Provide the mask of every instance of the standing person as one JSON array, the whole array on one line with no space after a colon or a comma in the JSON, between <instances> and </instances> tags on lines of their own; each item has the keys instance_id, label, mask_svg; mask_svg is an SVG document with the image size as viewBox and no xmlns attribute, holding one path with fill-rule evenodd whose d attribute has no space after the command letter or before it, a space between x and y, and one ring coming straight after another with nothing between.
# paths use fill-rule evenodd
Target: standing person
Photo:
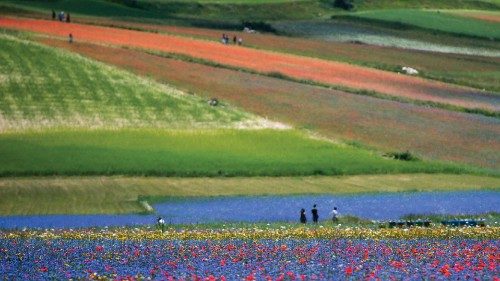
<instances>
[{"instance_id":1,"label":"standing person","mask_svg":"<svg viewBox=\"0 0 500 281\"><path fill-rule=\"evenodd\" d=\"M237 39L236 34L233 38L233 44L237 45L235 44L237 44Z\"/></svg>"},{"instance_id":2,"label":"standing person","mask_svg":"<svg viewBox=\"0 0 500 281\"><path fill-rule=\"evenodd\" d=\"M158 217L157 222L158 228L161 229L162 233L164 232L165 228L165 222L163 218L162 217Z\"/></svg>"},{"instance_id":3,"label":"standing person","mask_svg":"<svg viewBox=\"0 0 500 281\"><path fill-rule=\"evenodd\" d=\"M315 205L314 203L313 208L311 211L313 220L314 223L318 223L318 221L319 217L317 208L316 207L316 203Z\"/></svg>"},{"instance_id":4,"label":"standing person","mask_svg":"<svg viewBox=\"0 0 500 281\"><path fill-rule=\"evenodd\" d=\"M240 36L238 39L238 45L240 45L241 47L243 40Z\"/></svg>"},{"instance_id":5,"label":"standing person","mask_svg":"<svg viewBox=\"0 0 500 281\"><path fill-rule=\"evenodd\" d=\"M334 207L330 214L332 218L332 222L335 223L338 221L339 211L338 213L337 207Z\"/></svg>"},{"instance_id":6,"label":"standing person","mask_svg":"<svg viewBox=\"0 0 500 281\"><path fill-rule=\"evenodd\" d=\"M67 13L66 20L67 23L70 23L71 19L70 21L70 15L71 14Z\"/></svg>"},{"instance_id":7,"label":"standing person","mask_svg":"<svg viewBox=\"0 0 500 281\"><path fill-rule=\"evenodd\" d=\"M307 221L305 213L305 209L303 207L300 212L300 221L301 223L306 224Z\"/></svg>"},{"instance_id":8,"label":"standing person","mask_svg":"<svg viewBox=\"0 0 500 281\"><path fill-rule=\"evenodd\" d=\"M73 43L73 36L71 32L69 35L69 43Z\"/></svg>"},{"instance_id":9,"label":"standing person","mask_svg":"<svg viewBox=\"0 0 500 281\"><path fill-rule=\"evenodd\" d=\"M52 10L52 20L55 20L56 18L56 14L54 10Z\"/></svg>"}]
</instances>

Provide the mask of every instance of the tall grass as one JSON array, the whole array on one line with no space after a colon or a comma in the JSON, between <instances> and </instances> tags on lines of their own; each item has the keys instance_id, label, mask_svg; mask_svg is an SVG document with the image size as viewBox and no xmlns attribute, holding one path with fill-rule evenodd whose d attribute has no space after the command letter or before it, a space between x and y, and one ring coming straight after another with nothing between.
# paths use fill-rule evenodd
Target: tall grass
<instances>
[{"instance_id":1,"label":"tall grass","mask_svg":"<svg viewBox=\"0 0 500 281\"><path fill-rule=\"evenodd\" d=\"M433 162L413 161L401 161L385 158L372 152L348 146L343 146L324 141L309 138L302 133L295 131L251 130L217 130L165 131L143 129L141 130L93 130L89 131L75 130L56 130L40 132L9 133L0 135L0 176L51 175L109 175L120 174L125 175L190 176L272 176L404 173L437 173L463 173L473 171L464 167Z\"/></svg>"},{"instance_id":2,"label":"tall grass","mask_svg":"<svg viewBox=\"0 0 500 281\"><path fill-rule=\"evenodd\" d=\"M175 89L90 60L77 55L39 45L7 35L0 35L0 104L0 131L64 126L83 127L166 127L170 128L187 127L227 127L257 119L251 115L227 106L212 107L205 101L192 95L188 95Z\"/></svg>"}]
</instances>

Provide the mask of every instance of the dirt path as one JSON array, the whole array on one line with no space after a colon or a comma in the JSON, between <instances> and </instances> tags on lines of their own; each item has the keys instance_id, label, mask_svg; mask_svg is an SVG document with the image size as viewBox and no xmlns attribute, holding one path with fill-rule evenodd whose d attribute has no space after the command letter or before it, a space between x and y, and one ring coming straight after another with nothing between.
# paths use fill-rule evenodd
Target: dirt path
<instances>
[{"instance_id":1,"label":"dirt path","mask_svg":"<svg viewBox=\"0 0 500 281\"><path fill-rule=\"evenodd\" d=\"M66 37L72 33L76 41L86 41L128 46L168 52L178 53L233 66L252 69L261 72L278 72L299 79L306 79L329 84L334 84L359 89L370 90L390 95L424 101L429 101L468 108L479 108L494 111L500 111L500 97L475 90L398 74L329 61L247 48L235 46L227 46L219 43L167 35L78 24L70 24L53 21L26 19L0 18L0 27L10 28Z\"/></svg>"}]
</instances>

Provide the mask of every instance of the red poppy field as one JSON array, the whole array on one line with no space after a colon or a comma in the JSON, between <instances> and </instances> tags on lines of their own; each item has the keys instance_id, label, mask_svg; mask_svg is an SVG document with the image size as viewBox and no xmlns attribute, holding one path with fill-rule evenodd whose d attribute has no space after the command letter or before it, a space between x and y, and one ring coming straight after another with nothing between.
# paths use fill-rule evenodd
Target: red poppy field
<instances>
[{"instance_id":1,"label":"red poppy field","mask_svg":"<svg viewBox=\"0 0 500 281\"><path fill-rule=\"evenodd\" d=\"M236 67L246 68L265 73L276 72L298 79L312 80L316 82L342 86L357 89L373 91L389 95L423 101L428 101L471 109L475 108L495 111L499 109L497 96L471 89L397 74L388 72L317 59L233 46L226 46L218 43L161 34L157 34L135 31L78 24L68 24L50 21L24 19L2 18L0 24L3 27L60 36L67 36L71 32L76 40L87 41L95 43L110 44L183 54Z\"/></svg>"}]
</instances>

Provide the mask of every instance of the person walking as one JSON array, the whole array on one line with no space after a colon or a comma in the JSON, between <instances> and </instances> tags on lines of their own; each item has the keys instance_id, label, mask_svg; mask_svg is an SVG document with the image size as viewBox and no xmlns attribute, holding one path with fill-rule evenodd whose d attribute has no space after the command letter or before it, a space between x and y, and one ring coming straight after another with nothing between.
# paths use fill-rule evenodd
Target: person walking
<instances>
[{"instance_id":1,"label":"person walking","mask_svg":"<svg viewBox=\"0 0 500 281\"><path fill-rule=\"evenodd\" d=\"M157 225L158 227L161 231L163 233L165 229L165 222L163 218L162 217L158 217L157 221Z\"/></svg>"},{"instance_id":2,"label":"person walking","mask_svg":"<svg viewBox=\"0 0 500 281\"><path fill-rule=\"evenodd\" d=\"M303 207L300 212L300 221L301 223L306 224L307 223L307 219L305 214L305 210Z\"/></svg>"},{"instance_id":3,"label":"person walking","mask_svg":"<svg viewBox=\"0 0 500 281\"><path fill-rule=\"evenodd\" d=\"M313 206L313 209L311 210L313 222L316 223L318 223L319 216L318 213L317 206L315 203Z\"/></svg>"},{"instance_id":4,"label":"person walking","mask_svg":"<svg viewBox=\"0 0 500 281\"><path fill-rule=\"evenodd\" d=\"M332 219L332 222L335 223L338 221L339 211L338 213L337 207L334 207L330 214Z\"/></svg>"},{"instance_id":5,"label":"person walking","mask_svg":"<svg viewBox=\"0 0 500 281\"><path fill-rule=\"evenodd\" d=\"M70 15L71 14L67 13L66 18L66 22L69 23L71 22Z\"/></svg>"},{"instance_id":6,"label":"person walking","mask_svg":"<svg viewBox=\"0 0 500 281\"><path fill-rule=\"evenodd\" d=\"M56 13L53 9L52 11L52 20L55 20L56 18Z\"/></svg>"}]
</instances>

